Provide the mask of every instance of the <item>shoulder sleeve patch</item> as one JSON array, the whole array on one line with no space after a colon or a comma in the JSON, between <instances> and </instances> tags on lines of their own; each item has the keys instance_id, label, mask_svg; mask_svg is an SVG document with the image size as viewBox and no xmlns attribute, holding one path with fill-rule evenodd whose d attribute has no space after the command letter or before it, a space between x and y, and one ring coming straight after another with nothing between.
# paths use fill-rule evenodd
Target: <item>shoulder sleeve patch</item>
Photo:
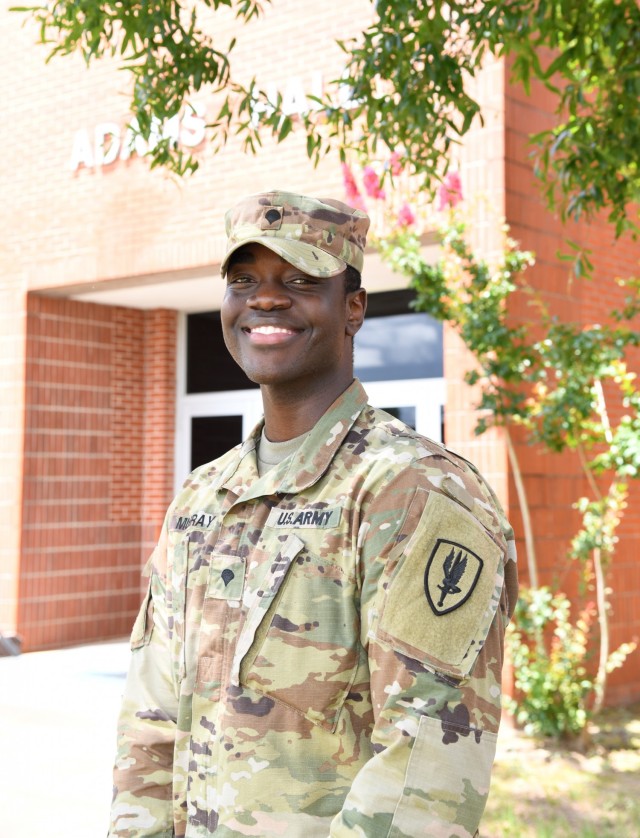
<instances>
[{"instance_id":1,"label":"shoulder sleeve patch","mask_svg":"<svg viewBox=\"0 0 640 838\"><path fill-rule=\"evenodd\" d=\"M473 515L454 501L431 491L415 531L409 539L396 569L391 577L382 608L376 636L396 650L438 671L460 678L468 675L485 640L499 604L504 575L503 552Z\"/></svg>"}]
</instances>

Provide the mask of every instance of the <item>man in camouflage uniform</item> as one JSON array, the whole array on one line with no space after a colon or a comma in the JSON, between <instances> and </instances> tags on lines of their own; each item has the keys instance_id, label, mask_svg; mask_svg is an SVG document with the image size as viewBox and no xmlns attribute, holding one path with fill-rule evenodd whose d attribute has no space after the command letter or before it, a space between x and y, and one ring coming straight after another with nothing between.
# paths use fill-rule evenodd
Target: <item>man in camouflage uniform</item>
<instances>
[{"instance_id":1,"label":"man in camouflage uniform","mask_svg":"<svg viewBox=\"0 0 640 838\"><path fill-rule=\"evenodd\" d=\"M261 838L475 836L486 801L499 723L504 630L514 606L517 588L513 534L493 493L472 465L368 404L365 392L353 375L352 341L364 318L366 294L358 285L369 218L344 204L285 193L268 193L247 198L226 216L230 246L221 269L228 283L221 313L225 339L234 358L261 387L266 418L242 445L193 472L168 511L160 540L148 563L149 589L132 633L132 661L121 713L110 835L116 838L257 836Z\"/></svg>"}]
</instances>

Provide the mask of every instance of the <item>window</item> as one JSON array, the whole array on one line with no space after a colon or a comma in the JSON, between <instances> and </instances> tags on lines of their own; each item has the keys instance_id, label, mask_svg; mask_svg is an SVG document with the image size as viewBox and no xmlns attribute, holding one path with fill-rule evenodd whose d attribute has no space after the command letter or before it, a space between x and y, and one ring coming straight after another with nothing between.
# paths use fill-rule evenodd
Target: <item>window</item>
<instances>
[{"instance_id":1,"label":"window","mask_svg":"<svg viewBox=\"0 0 640 838\"><path fill-rule=\"evenodd\" d=\"M416 294L409 290L372 294L369 298L366 320L355 339L355 373L362 381L401 380L432 378L441 378L443 373L443 356L442 325L427 314L413 311L409 306Z\"/></svg>"}]
</instances>

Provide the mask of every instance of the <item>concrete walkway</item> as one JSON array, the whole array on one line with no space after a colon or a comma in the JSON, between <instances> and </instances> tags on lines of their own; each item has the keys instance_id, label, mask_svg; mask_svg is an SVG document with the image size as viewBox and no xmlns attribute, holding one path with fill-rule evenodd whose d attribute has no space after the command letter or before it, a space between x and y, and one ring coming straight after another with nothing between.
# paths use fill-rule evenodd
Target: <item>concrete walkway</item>
<instances>
[{"instance_id":1,"label":"concrete walkway","mask_svg":"<svg viewBox=\"0 0 640 838\"><path fill-rule=\"evenodd\" d=\"M107 835L111 787L111 769L114 756L116 723L129 657L128 642L122 641L0 658L0 838L103 838Z\"/></svg>"}]
</instances>

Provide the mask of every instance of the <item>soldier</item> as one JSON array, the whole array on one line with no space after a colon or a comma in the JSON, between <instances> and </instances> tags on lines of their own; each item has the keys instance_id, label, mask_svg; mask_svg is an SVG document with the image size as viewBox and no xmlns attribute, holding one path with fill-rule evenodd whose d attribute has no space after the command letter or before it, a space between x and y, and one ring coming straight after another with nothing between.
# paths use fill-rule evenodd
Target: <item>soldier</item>
<instances>
[{"instance_id":1,"label":"soldier","mask_svg":"<svg viewBox=\"0 0 640 838\"><path fill-rule=\"evenodd\" d=\"M133 630L131 664L121 711L110 834L114 838L257 836L261 838L475 836L486 801L499 724L504 630L516 604L517 584L513 534L491 489L471 464L372 406L353 374L353 339L363 322L367 294L360 286L368 217L335 200L321 200L279 191L247 197L227 214L228 249L221 268L227 284L221 313L225 340L234 359L261 388L265 418L244 443L192 473L168 511L159 542L148 563L149 588Z\"/></svg>"}]
</instances>

